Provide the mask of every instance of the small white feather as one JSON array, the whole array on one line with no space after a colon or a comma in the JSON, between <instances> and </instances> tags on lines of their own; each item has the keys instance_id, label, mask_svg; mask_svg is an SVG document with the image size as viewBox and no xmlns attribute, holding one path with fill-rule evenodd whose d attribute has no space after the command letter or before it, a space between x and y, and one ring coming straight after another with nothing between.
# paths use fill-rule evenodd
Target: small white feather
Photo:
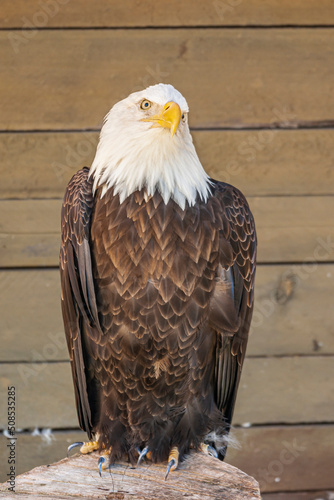
<instances>
[{"instance_id":1,"label":"small white feather","mask_svg":"<svg viewBox=\"0 0 334 500\"><path fill-rule=\"evenodd\" d=\"M240 449L241 447L240 443L236 437L233 433L232 429L228 435L217 435L214 431L209 433L205 438L205 442L213 442L217 451L223 450L224 449L228 446L236 449Z\"/></svg>"}]
</instances>

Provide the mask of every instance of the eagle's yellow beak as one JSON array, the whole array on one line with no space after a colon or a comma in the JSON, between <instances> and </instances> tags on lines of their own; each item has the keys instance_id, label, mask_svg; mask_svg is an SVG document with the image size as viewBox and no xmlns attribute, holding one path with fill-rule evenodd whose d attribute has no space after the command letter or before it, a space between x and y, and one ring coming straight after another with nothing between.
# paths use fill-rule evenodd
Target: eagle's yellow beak
<instances>
[{"instance_id":1,"label":"eagle's yellow beak","mask_svg":"<svg viewBox=\"0 0 334 500\"><path fill-rule=\"evenodd\" d=\"M169 128L171 132L171 136L174 135L179 125L181 118L181 110L178 104L172 101L166 103L161 113L145 119L142 119L142 121L153 122L152 127L156 127L160 126L164 128Z\"/></svg>"}]
</instances>

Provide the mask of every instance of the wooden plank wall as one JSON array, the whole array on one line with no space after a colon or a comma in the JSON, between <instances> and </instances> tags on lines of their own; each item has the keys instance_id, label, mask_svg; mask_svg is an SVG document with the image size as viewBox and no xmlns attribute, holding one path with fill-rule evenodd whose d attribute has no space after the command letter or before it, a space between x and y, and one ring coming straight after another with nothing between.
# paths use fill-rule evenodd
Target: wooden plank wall
<instances>
[{"instance_id":1,"label":"wooden plank wall","mask_svg":"<svg viewBox=\"0 0 334 500\"><path fill-rule=\"evenodd\" d=\"M60 316L58 262L60 204L66 184L76 170L91 163L103 117L113 103L131 92L161 81L172 83L184 94L190 105L190 123L198 153L211 176L233 183L246 193L256 218L259 238L259 261L254 319L249 347L236 410L234 435L240 446L231 448L226 459L258 478L266 500L333 498L334 480L331 471L334 455L334 410L333 397L334 315L332 306L334 287L334 129L334 6L332 0L216 0L209 2L197 0L97 1L71 0L2 0L0 22L0 92L2 96L0 119L0 323L1 339L0 378L1 401L6 401L7 385L17 386L17 427L23 430L18 439L18 472L62 458L68 444L81 436L76 418L69 366ZM7 406L0 403L0 424L3 429L7 426ZM6 436L0 436L2 463L7 464ZM6 480L7 467L1 467L1 479Z\"/></svg>"}]
</instances>

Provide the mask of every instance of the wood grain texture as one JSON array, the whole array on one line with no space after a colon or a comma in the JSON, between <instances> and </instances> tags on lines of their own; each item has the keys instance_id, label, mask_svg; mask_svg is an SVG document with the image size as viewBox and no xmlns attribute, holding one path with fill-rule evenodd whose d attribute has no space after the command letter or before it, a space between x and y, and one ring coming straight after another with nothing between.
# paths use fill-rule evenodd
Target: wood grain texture
<instances>
[{"instance_id":1,"label":"wood grain texture","mask_svg":"<svg viewBox=\"0 0 334 500\"><path fill-rule=\"evenodd\" d=\"M255 305L248 348L248 356L259 355L309 355L334 354L334 333L333 329L334 313L330 303L334 290L334 265L298 265L292 264L288 265L258 267L257 272L255 291Z\"/></svg>"},{"instance_id":2,"label":"wood grain texture","mask_svg":"<svg viewBox=\"0 0 334 500\"><path fill-rule=\"evenodd\" d=\"M35 270L13 270L0 272L0 325L2 348L0 361L28 361L32 362L39 361L69 360L61 314L60 301L60 278L58 270ZM20 304L20 314L17 314L17 304Z\"/></svg>"},{"instance_id":3,"label":"wood grain texture","mask_svg":"<svg viewBox=\"0 0 334 500\"><path fill-rule=\"evenodd\" d=\"M328 97L332 91L334 76L334 66L327 63L334 58L334 32L330 29L304 29L241 30L194 29L166 30L56 30L28 31L30 38L17 41L12 35L22 37L22 32L0 32L0 91L3 96L0 130L59 130L99 128L106 113L113 104L133 91L161 81L172 83L188 100L191 112L190 125L199 128L258 126L296 126L297 124L327 122L333 119L334 103Z\"/></svg>"},{"instance_id":4,"label":"wood grain texture","mask_svg":"<svg viewBox=\"0 0 334 500\"><path fill-rule=\"evenodd\" d=\"M234 425L239 424L261 424L323 422L332 422L334 407L334 388L329 374L332 369L333 357L317 357L253 358L246 358L237 399L234 421Z\"/></svg>"},{"instance_id":5,"label":"wood grain texture","mask_svg":"<svg viewBox=\"0 0 334 500\"><path fill-rule=\"evenodd\" d=\"M334 425L307 425L305 426L271 426L243 429L239 428L233 429L233 436L239 443L240 448L229 448L227 462L237 467L244 467L248 474L253 475L260 483L263 492L271 492L263 495L264 500L332 500L330 495L334 490L333 476L331 472L331 465L334 459L333 454L333 445ZM40 465L49 464L59 460L65 457L68 445L74 442L87 439L82 431L53 431L49 441L41 435L32 436L26 433L17 435L17 473L20 474ZM3 464L7 463L7 438L0 436L0 457ZM0 469L0 482L6 481L6 467ZM297 490L312 489L313 493L298 493ZM279 491L286 491L283 493L273 493ZM278 476L280 481L274 481ZM315 489L321 490L316 493Z\"/></svg>"},{"instance_id":6,"label":"wood grain texture","mask_svg":"<svg viewBox=\"0 0 334 500\"><path fill-rule=\"evenodd\" d=\"M240 424L297 423L329 422L333 421L334 405L334 391L332 381L329 376L333 365L333 356L315 357L268 358L246 358L237 398L236 411L233 421L234 425ZM50 363L38 363L0 364L1 400L6 400L7 387L15 384L17 393L17 428L30 429L37 427L66 428L76 428L78 425L69 363L58 362ZM0 428L7 428L7 412L4 404L0 409Z\"/></svg>"},{"instance_id":7,"label":"wood grain texture","mask_svg":"<svg viewBox=\"0 0 334 500\"><path fill-rule=\"evenodd\" d=\"M37 363L20 363L0 364L0 394L3 401L7 401L7 387L14 385L16 389L16 429L52 428L77 428L78 424L75 407L73 387L71 379L70 366L68 362L48 363L40 359ZM7 405L2 405L0 411L0 429L7 429Z\"/></svg>"},{"instance_id":8,"label":"wood grain texture","mask_svg":"<svg viewBox=\"0 0 334 500\"><path fill-rule=\"evenodd\" d=\"M315 195L334 194L334 153L332 145L334 141L334 130L313 130L197 131L192 132L196 148L203 165L211 177L237 185L246 196L289 195ZM0 190L0 198L62 198L67 184L74 173L85 165L90 166L93 160L98 139L98 132L65 133L0 133L0 155L2 159L0 166L1 185Z\"/></svg>"},{"instance_id":9,"label":"wood grain texture","mask_svg":"<svg viewBox=\"0 0 334 500\"><path fill-rule=\"evenodd\" d=\"M193 452L180 466L169 481L164 481L165 469L167 464L143 464L137 468L130 468L128 462L119 462L112 470L112 474L107 471L99 479L97 467L98 454L71 457L49 466L43 466L33 470L21 476L16 479L16 496L30 494L30 498L47 498L51 499L70 498L110 499L117 498L128 500L135 498L139 500L151 500L155 498L171 498L179 500L185 497L194 500L209 500L213 498L223 498L227 500L260 500L260 493L257 481L232 466L198 452ZM0 485L0 498L8 498L5 485Z\"/></svg>"},{"instance_id":10,"label":"wood grain texture","mask_svg":"<svg viewBox=\"0 0 334 500\"><path fill-rule=\"evenodd\" d=\"M226 460L254 477L259 481L261 492L269 492L280 491L289 492L317 490L334 489L334 480L332 472L332 466L334 459L334 425L318 425L316 426L301 426L236 429L235 434L242 446L241 449L228 448ZM319 500L326 497L289 496L281 495L277 500Z\"/></svg>"},{"instance_id":11,"label":"wood grain texture","mask_svg":"<svg viewBox=\"0 0 334 500\"><path fill-rule=\"evenodd\" d=\"M248 356L305 355L334 354L334 334L333 330L334 314L332 307L334 268L332 264L323 264L314 269L298 265L284 266L279 265L259 266L257 270L256 283L256 300L252 326L247 351ZM1 361L68 361L68 355L60 309L60 282L58 270L32 270L9 270L0 272L0 301ZM17 310L16 303L20 303L20 315L16 314Z\"/></svg>"},{"instance_id":12,"label":"wood grain texture","mask_svg":"<svg viewBox=\"0 0 334 500\"><path fill-rule=\"evenodd\" d=\"M147 0L143 3L139 3L135 0L126 0L122 2L99 0L95 1L94 5L83 0L56 0L52 2L33 0L29 2L22 0L16 1L15 6L9 0L5 0L2 4L2 13L0 27L7 28L22 28L25 24L25 18L38 27L118 27L123 26L130 27L167 26L171 27L180 26L229 26L237 25L241 26L256 25L325 25L334 24L334 15L332 3L328 0L319 3L315 0L296 0L292 3L287 0L249 0L245 2L238 0L203 2L199 0L184 0L180 3L176 0ZM46 12L47 18L40 13Z\"/></svg>"},{"instance_id":13,"label":"wood grain texture","mask_svg":"<svg viewBox=\"0 0 334 500\"><path fill-rule=\"evenodd\" d=\"M248 200L256 222L259 243L258 262L327 262L333 261L334 247L334 228L332 222L332 215L334 211L334 196L318 196L296 197L249 197ZM48 199L50 200L6 200L0 201L0 209L2 216L0 223L0 267L10 267L23 266L27 267L44 266L58 266L58 261L60 238L60 218L61 200Z\"/></svg>"}]
</instances>

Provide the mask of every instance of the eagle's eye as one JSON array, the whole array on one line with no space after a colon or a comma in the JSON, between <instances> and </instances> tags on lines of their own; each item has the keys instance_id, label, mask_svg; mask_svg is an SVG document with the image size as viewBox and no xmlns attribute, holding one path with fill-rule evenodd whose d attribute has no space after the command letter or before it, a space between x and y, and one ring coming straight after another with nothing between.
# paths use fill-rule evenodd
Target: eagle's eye
<instances>
[{"instance_id":1,"label":"eagle's eye","mask_svg":"<svg viewBox=\"0 0 334 500\"><path fill-rule=\"evenodd\" d=\"M140 108L143 110L146 110L150 108L152 104L151 103L151 102L145 99L141 102Z\"/></svg>"},{"instance_id":2,"label":"eagle's eye","mask_svg":"<svg viewBox=\"0 0 334 500\"><path fill-rule=\"evenodd\" d=\"M186 115L184 112L181 117L183 123L185 123L187 119L186 116Z\"/></svg>"}]
</instances>

